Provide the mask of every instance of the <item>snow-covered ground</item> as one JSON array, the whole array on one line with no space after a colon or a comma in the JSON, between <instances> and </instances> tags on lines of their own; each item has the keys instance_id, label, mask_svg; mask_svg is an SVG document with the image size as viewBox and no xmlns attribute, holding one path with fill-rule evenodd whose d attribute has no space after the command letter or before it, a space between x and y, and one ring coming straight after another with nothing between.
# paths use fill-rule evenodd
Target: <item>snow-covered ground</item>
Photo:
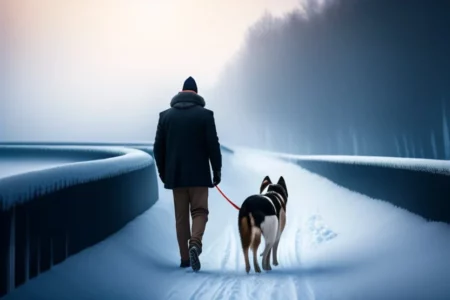
<instances>
[{"instance_id":1,"label":"snow-covered ground","mask_svg":"<svg viewBox=\"0 0 450 300\"><path fill-rule=\"evenodd\" d=\"M450 224L427 222L422 218L383 201L375 200L340 187L295 165L252 152L241 150L234 155L224 153L222 190L233 200L239 204L250 194L256 193L264 176L268 175L275 181L282 174L287 183L290 196L287 207L287 227L281 239L279 250L279 265L270 272L245 274L243 258L237 228L237 211L223 199L216 190L210 189L210 217L204 239L204 250L202 256L202 270L198 274L178 268L179 261L171 192L160 188L160 199L154 206L111 237L71 258L22 286L5 299L205 299L381 299L450 299Z\"/></svg>"}]
</instances>

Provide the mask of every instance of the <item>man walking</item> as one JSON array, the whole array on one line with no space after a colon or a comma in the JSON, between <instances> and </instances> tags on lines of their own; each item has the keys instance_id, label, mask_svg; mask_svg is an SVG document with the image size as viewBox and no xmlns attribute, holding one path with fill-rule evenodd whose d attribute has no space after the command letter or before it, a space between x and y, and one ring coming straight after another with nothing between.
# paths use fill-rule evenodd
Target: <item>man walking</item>
<instances>
[{"instance_id":1,"label":"man walking","mask_svg":"<svg viewBox=\"0 0 450 300\"><path fill-rule=\"evenodd\" d=\"M205 101L198 93L196 81L190 77L184 81L183 90L173 97L170 103L171 108L160 113L154 145L154 154L160 178L164 184L165 189L173 189L177 237L181 259L180 267L185 268L191 266L194 271L199 271L201 267L199 256L202 251L202 240L208 218L208 190L221 182L221 176L222 158L219 141L217 134L213 112L205 108ZM210 162L213 172L213 180L211 181ZM190 226L190 214L192 218L192 233Z\"/></svg>"}]
</instances>

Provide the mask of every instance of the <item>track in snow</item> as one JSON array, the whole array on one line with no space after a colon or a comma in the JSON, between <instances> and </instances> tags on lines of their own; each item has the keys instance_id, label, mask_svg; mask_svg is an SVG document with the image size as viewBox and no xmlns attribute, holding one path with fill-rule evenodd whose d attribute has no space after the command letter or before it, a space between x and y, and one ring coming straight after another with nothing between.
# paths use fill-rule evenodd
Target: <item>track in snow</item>
<instances>
[{"instance_id":1,"label":"track in snow","mask_svg":"<svg viewBox=\"0 0 450 300\"><path fill-rule=\"evenodd\" d=\"M254 274L245 274L243 257L237 227L237 211L223 199L216 190L210 189L210 216L204 238L201 273L178 269L179 260L171 191L160 188L160 199L153 207L110 238L76 255L21 287L6 299L110 299L276 299L443 299L450 296L450 288L447 283L450 273L450 263L447 256L450 250L450 225L440 223L429 223L419 217L382 201L375 200L339 187L325 179L302 169L298 166L263 156L250 151L240 150L234 155L224 153L222 190L238 205L249 195L257 192L264 176L269 175L273 182L283 175L287 183L289 194L287 209L287 227L281 238L279 250L279 265L268 273Z\"/></svg>"}]
</instances>

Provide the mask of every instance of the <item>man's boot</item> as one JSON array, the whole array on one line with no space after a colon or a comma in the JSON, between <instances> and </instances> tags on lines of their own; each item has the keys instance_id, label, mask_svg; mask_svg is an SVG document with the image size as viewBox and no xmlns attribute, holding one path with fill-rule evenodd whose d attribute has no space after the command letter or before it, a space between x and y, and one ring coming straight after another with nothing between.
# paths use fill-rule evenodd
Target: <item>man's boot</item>
<instances>
[{"instance_id":1,"label":"man's boot","mask_svg":"<svg viewBox=\"0 0 450 300\"><path fill-rule=\"evenodd\" d=\"M191 266L190 261L191 260L185 260L181 259L180 268L186 268Z\"/></svg>"},{"instance_id":2,"label":"man's boot","mask_svg":"<svg viewBox=\"0 0 450 300\"><path fill-rule=\"evenodd\" d=\"M199 248L199 246L195 244L191 244L189 247L190 264L194 272L196 272L200 270L201 268L201 264L199 258L200 255L202 251L200 246Z\"/></svg>"}]
</instances>

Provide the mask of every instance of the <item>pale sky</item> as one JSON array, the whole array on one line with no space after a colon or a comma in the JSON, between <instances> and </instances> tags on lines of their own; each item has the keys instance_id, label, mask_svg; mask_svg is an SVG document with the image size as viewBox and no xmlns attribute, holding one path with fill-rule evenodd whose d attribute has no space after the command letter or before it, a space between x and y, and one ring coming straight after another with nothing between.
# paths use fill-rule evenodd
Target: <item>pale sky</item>
<instances>
[{"instance_id":1,"label":"pale sky","mask_svg":"<svg viewBox=\"0 0 450 300\"><path fill-rule=\"evenodd\" d=\"M197 80L200 92L213 86L221 69L240 47L247 29L266 11L279 16L296 8L300 0L144 0L1 0L8 14L7 27L11 84L12 94L8 106L9 130L25 132L32 129L42 132L50 130L57 125L75 130L82 115L90 126L97 126L104 134L110 134L107 127L122 121L124 136L132 128L142 129L149 123L142 118L153 117L155 112L167 106L171 96L180 89L184 79L191 75ZM83 138L87 133L79 131L79 138Z\"/></svg>"}]
</instances>

